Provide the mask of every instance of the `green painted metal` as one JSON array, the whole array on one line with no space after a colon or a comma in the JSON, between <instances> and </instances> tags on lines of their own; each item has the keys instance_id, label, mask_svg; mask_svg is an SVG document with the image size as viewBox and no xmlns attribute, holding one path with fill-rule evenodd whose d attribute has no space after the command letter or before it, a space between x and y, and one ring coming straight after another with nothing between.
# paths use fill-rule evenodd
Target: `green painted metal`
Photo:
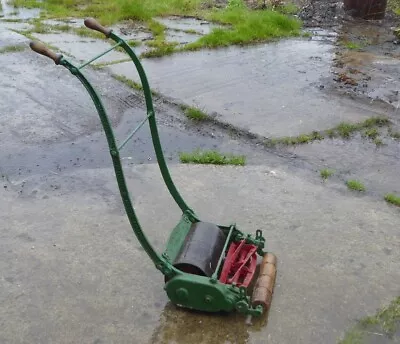
<instances>
[{"instance_id":1,"label":"green painted metal","mask_svg":"<svg viewBox=\"0 0 400 344\"><path fill-rule=\"evenodd\" d=\"M90 23L99 31L105 33L107 38L113 39L117 43L109 49L77 67L62 56L58 56L50 51L45 46L36 45L32 49L53 59L56 63L65 67L78 78L88 92L97 110L106 136L115 173L122 200L133 231L143 248L155 265L167 278L164 288L173 303L188 308L210 312L229 311L236 310L245 314L260 315L264 312L262 306L252 307L251 302L246 289L220 283L218 279L219 271L228 248L232 242L244 239L249 243L257 245L259 253L262 257L265 240L260 230L256 230L256 236L244 235L235 225L225 226L218 226L227 237L222 253L219 258L216 270L211 277L200 276L179 271L172 265L184 243L193 223L200 221L198 217L182 198L173 182L164 157L159 137L150 87L144 70L137 56L126 42L111 31L107 30L96 23ZM182 217L171 233L164 253L161 255L156 252L148 240L142 229L132 204L125 178L119 152L148 119L154 148L162 177L172 197L182 211ZM147 116L128 136L118 147L113 130L102 102L94 88L80 70L102 56L118 47L122 47L131 58L138 72L141 81L146 102Z\"/></svg>"},{"instance_id":2,"label":"green painted metal","mask_svg":"<svg viewBox=\"0 0 400 344\"><path fill-rule=\"evenodd\" d=\"M194 218L197 218L192 209L191 210L181 196L173 182L167 166L161 145L156 121L152 98L151 90L145 72L139 59L129 45L123 40L112 32L109 37L118 43L121 43L121 47L126 51L131 58L136 68L140 78L144 93L148 117L149 115L149 123L153 144L160 170L165 183L172 197L183 212L190 212Z\"/></svg>"},{"instance_id":3,"label":"green painted metal","mask_svg":"<svg viewBox=\"0 0 400 344\"><path fill-rule=\"evenodd\" d=\"M103 56L115 49L123 43L120 40L119 42L110 48L100 54L99 54L91 59L87 61L78 67L77 68L78 70L82 69L91 63Z\"/></svg>"},{"instance_id":4,"label":"green painted metal","mask_svg":"<svg viewBox=\"0 0 400 344\"><path fill-rule=\"evenodd\" d=\"M121 151L123 148L129 141L134 135L144 124L149 118L151 116L148 116L142 120L139 124L128 136L120 145L118 148L118 151Z\"/></svg>"},{"instance_id":5,"label":"green painted metal","mask_svg":"<svg viewBox=\"0 0 400 344\"><path fill-rule=\"evenodd\" d=\"M185 239L188 234L193 223L190 218L186 213L183 213L181 219L170 234L165 252L163 253L163 257L173 264L183 244Z\"/></svg>"},{"instance_id":6,"label":"green painted metal","mask_svg":"<svg viewBox=\"0 0 400 344\"><path fill-rule=\"evenodd\" d=\"M175 304L182 307L208 312L231 312L235 310L241 313L257 316L262 315L263 311L262 306L252 307L250 304L250 299L247 295L245 288L241 288L231 285L224 284L207 277L183 273L178 273L165 284L164 288L170 300Z\"/></svg>"},{"instance_id":7,"label":"green painted metal","mask_svg":"<svg viewBox=\"0 0 400 344\"><path fill-rule=\"evenodd\" d=\"M143 247L156 266L162 266L166 264L164 259L158 254L154 250L147 238L143 232L135 212L130 198L128 189L123 171L118 149L112 127L103 104L96 91L84 75L71 63L62 57L60 64L67 68L74 75L80 80L90 95L94 103L99 115L106 137L108 143L116 177L123 203L132 228L140 243Z\"/></svg>"}]
</instances>

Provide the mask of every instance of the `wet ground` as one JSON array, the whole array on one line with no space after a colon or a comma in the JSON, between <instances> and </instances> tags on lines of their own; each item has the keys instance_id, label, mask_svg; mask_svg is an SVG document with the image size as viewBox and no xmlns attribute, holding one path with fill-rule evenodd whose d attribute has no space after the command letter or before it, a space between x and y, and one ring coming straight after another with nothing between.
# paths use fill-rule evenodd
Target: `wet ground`
<instances>
[{"instance_id":1,"label":"wet ground","mask_svg":"<svg viewBox=\"0 0 400 344\"><path fill-rule=\"evenodd\" d=\"M152 86L158 93L155 102L161 140L175 180L187 199L203 217L218 223L236 221L247 230L265 229L268 249L279 255L279 277L270 314L248 326L241 316L211 316L178 310L169 304L162 288L162 278L148 261L132 234L121 206L103 133L93 106L76 79L67 71L29 50L0 54L0 119L2 198L4 229L0 233L0 282L3 286L0 298L1 343L76 343L131 343L173 343L276 343L335 343L357 319L371 314L399 294L399 211L382 200L387 192L400 193L399 169L400 143L389 135L386 127L380 129L381 146L357 134L349 140L330 139L293 147L265 147L262 140L329 129L343 121L356 122L378 115L388 115L394 131L400 131L398 104L398 50L387 26L355 22L338 27L308 29L311 37L241 48L234 47L142 60ZM160 180L147 127L144 127L122 153L136 208L155 246L160 249L179 216ZM145 109L141 93L115 80L112 73L138 81L132 64L118 61L127 56L117 51L97 62L110 64L100 69L87 68L86 73L103 96L118 137L122 140L144 116ZM70 32L32 34L59 49L73 61L85 60L110 46L97 38L79 37ZM178 152L204 148L246 155L249 167L240 168L178 165ZM24 19L20 22L0 21L0 49L14 43L27 47L28 39L12 30L30 29L25 18L37 16L39 12L9 9L3 0L3 19ZM168 26L168 39L184 44L213 29L211 24L188 18L171 18L158 19ZM138 52L144 52L149 33L143 28L122 23L114 27L124 38L141 41ZM186 119L178 103L202 107L216 122L196 123ZM362 194L347 190L344 182L351 178L362 180L368 191ZM318 174L323 167L335 170L334 176L324 183ZM347 41L359 43L368 41L361 51L344 47ZM69 18L69 25L80 28L83 21ZM344 83L341 74L350 75L356 82ZM222 197L227 201L215 205L215 200Z\"/></svg>"}]
</instances>

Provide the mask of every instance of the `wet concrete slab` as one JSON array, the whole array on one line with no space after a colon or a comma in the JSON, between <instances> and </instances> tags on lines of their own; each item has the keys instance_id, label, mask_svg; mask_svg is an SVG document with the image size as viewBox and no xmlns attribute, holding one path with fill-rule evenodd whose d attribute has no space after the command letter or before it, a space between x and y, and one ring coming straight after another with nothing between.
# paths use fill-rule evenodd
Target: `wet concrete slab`
<instances>
[{"instance_id":1,"label":"wet concrete slab","mask_svg":"<svg viewBox=\"0 0 400 344\"><path fill-rule=\"evenodd\" d=\"M34 26L30 24L25 22L14 22L2 21L0 17L0 32L2 33L7 32L7 30L23 31L32 29L33 27ZM1 39L0 41L1 43Z\"/></svg>"},{"instance_id":2,"label":"wet concrete slab","mask_svg":"<svg viewBox=\"0 0 400 344\"><path fill-rule=\"evenodd\" d=\"M300 145L286 150L296 155L298 159L303 159L314 164L318 174L321 169L327 168L334 171L334 176L329 178L328 183L337 183L344 184L347 180L354 179L358 180L363 183L367 190L366 194L375 196L382 201L385 195L389 193L400 194L400 180L398 174L400 167L400 142L390 137L381 135L382 145L377 146L373 141L360 137L360 135L356 135L351 140L333 139L328 139L310 144ZM355 192L355 196L363 197L363 193L359 193Z\"/></svg>"},{"instance_id":3,"label":"wet concrete slab","mask_svg":"<svg viewBox=\"0 0 400 344\"><path fill-rule=\"evenodd\" d=\"M97 113L89 96L79 81L64 68L56 65L49 59L34 53L29 48L24 52L0 54L0 63L2 67L2 79L0 83L0 138L3 148L0 154L0 160L4 162L0 167L1 174L8 176L18 175L25 176L38 173L50 174L82 168L92 168L108 166L110 159L109 152ZM159 133L165 154L169 162L179 162L179 152L188 152L198 149L215 149L225 153L244 154L249 164L257 163L262 160L279 161L277 157L252 144L247 146L235 136L212 125L197 125L186 119L179 107L167 104L155 97L154 101ZM117 142L121 143L145 117L146 109L142 92L135 91L112 78L104 71L87 69L83 71L101 96L114 128ZM121 153L126 164L143 164L154 163L155 155L148 126L146 124L135 136Z\"/></svg>"},{"instance_id":4,"label":"wet concrete slab","mask_svg":"<svg viewBox=\"0 0 400 344\"><path fill-rule=\"evenodd\" d=\"M109 41L91 38L89 37L80 37L72 33L58 33L44 34L34 33L33 36L43 42L55 46L76 60L85 61L102 53L113 46ZM108 54L98 59L95 63L106 63L125 59L128 57L125 53L113 50Z\"/></svg>"},{"instance_id":5,"label":"wet concrete slab","mask_svg":"<svg viewBox=\"0 0 400 344\"><path fill-rule=\"evenodd\" d=\"M241 168L229 167L187 166L171 166L171 173L183 196L204 220L219 223L236 222L246 233L262 229L267 240L267 249L278 255L278 277L269 318L253 319L252 326L246 325L246 319L239 315L206 315L177 309L170 304L162 288L162 277L152 265L133 235L124 214L111 169L88 169L51 176L34 175L24 179L23 194L18 193L22 180L12 177L7 189L1 189L0 205L6 210L0 244L1 300L0 317L3 327L0 336L1 343L69 343L73 342L98 343L131 343L133 337L136 343L241 343L322 343L333 344L359 318L372 313L398 295L399 267L399 210L368 198L358 198L287 172L284 167L272 170L268 165ZM180 214L163 185L156 164L127 169L127 178L139 219L154 246L161 251ZM214 203L219 198L225 202Z\"/></svg>"},{"instance_id":6,"label":"wet concrete slab","mask_svg":"<svg viewBox=\"0 0 400 344\"><path fill-rule=\"evenodd\" d=\"M20 45L22 45L28 47L28 44L29 40L24 36L13 31L7 30L1 27L1 22L0 24L0 48L3 48L7 46Z\"/></svg>"},{"instance_id":7,"label":"wet concrete slab","mask_svg":"<svg viewBox=\"0 0 400 344\"><path fill-rule=\"evenodd\" d=\"M342 121L359 121L376 114L376 111L366 104L361 104L338 97L323 90L325 79L331 78L330 70L333 57L333 48L330 42L318 40L285 40L275 43L263 44L246 48L233 47L211 51L204 50L192 53L184 53L157 59L144 59L143 64L153 88L162 94L187 104L197 106L211 113L218 113L217 118L245 130L268 137L292 135L330 128ZM137 74L130 69L129 63L122 63L108 67L112 72L139 81Z\"/></svg>"},{"instance_id":8,"label":"wet concrete slab","mask_svg":"<svg viewBox=\"0 0 400 344\"><path fill-rule=\"evenodd\" d=\"M191 17L169 16L170 17L159 18L155 18L155 20L163 24L168 28L173 29L180 31L187 32L195 32L204 35L210 33L213 29L221 27L221 26L207 21Z\"/></svg>"}]
</instances>

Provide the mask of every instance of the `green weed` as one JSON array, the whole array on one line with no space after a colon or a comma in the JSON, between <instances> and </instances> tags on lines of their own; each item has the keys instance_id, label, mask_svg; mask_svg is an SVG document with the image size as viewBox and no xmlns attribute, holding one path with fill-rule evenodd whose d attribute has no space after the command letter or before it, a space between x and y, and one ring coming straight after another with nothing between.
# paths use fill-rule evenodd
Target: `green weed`
<instances>
[{"instance_id":1,"label":"green weed","mask_svg":"<svg viewBox=\"0 0 400 344\"><path fill-rule=\"evenodd\" d=\"M340 137L345 138L350 138L351 134L359 130L359 126L356 124L354 124L342 122L336 127L336 131Z\"/></svg>"},{"instance_id":2,"label":"green weed","mask_svg":"<svg viewBox=\"0 0 400 344\"><path fill-rule=\"evenodd\" d=\"M0 21L5 22L11 23L15 23L22 22L22 19L12 18L4 18L6 19L1 19ZM1 2L0 4L0 10L1 8Z\"/></svg>"},{"instance_id":3,"label":"green weed","mask_svg":"<svg viewBox=\"0 0 400 344\"><path fill-rule=\"evenodd\" d=\"M379 133L377 129L375 128L369 128L364 131L364 136L365 136L371 139L376 139L379 135Z\"/></svg>"},{"instance_id":4,"label":"green weed","mask_svg":"<svg viewBox=\"0 0 400 344\"><path fill-rule=\"evenodd\" d=\"M379 334L391 337L396 331L400 322L400 297L398 297L388 305L380 310L374 315L361 319L345 336L338 344L363 344L365 338L372 334L374 335ZM376 341L367 341L372 342Z\"/></svg>"},{"instance_id":5,"label":"green weed","mask_svg":"<svg viewBox=\"0 0 400 344\"><path fill-rule=\"evenodd\" d=\"M396 194L386 194L384 198L387 202L397 206L400 206L400 196L394 195Z\"/></svg>"},{"instance_id":6,"label":"green weed","mask_svg":"<svg viewBox=\"0 0 400 344\"><path fill-rule=\"evenodd\" d=\"M355 180L348 180L346 183L347 187L352 190L362 192L366 191L364 184L359 181Z\"/></svg>"},{"instance_id":7,"label":"green weed","mask_svg":"<svg viewBox=\"0 0 400 344\"><path fill-rule=\"evenodd\" d=\"M327 131L327 133L330 138L337 137L341 137L346 139L350 138L353 133L358 132L363 129L366 129L364 133L366 137L367 136L371 138L376 138L379 134L375 127L382 127L390 124L390 120L385 117L378 116L369 118L362 122L357 123L353 123L343 122L334 128Z\"/></svg>"},{"instance_id":8,"label":"green weed","mask_svg":"<svg viewBox=\"0 0 400 344\"><path fill-rule=\"evenodd\" d=\"M79 36L85 37L89 37L99 39L104 39L105 36L101 33L97 31L91 30L89 28L85 27L81 27L77 28L73 28L73 32Z\"/></svg>"},{"instance_id":9,"label":"green weed","mask_svg":"<svg viewBox=\"0 0 400 344\"><path fill-rule=\"evenodd\" d=\"M235 165L244 166L246 161L246 157L242 155L224 154L214 150L210 150L206 151L195 150L194 152L190 153L180 153L179 156L182 163L204 164L225 165Z\"/></svg>"},{"instance_id":10,"label":"green weed","mask_svg":"<svg viewBox=\"0 0 400 344\"><path fill-rule=\"evenodd\" d=\"M354 42L344 42L343 45L348 49L353 50L357 50L362 48L361 44Z\"/></svg>"},{"instance_id":11,"label":"green weed","mask_svg":"<svg viewBox=\"0 0 400 344\"><path fill-rule=\"evenodd\" d=\"M213 29L212 32L202 37L198 40L185 46L185 50L195 50L203 48L212 48L233 45L231 44L240 45L296 35L300 35L301 22L276 11L266 10L256 10L252 11L245 7L239 6L229 7L223 10L214 10L210 13L206 15L206 19L226 25L226 27Z\"/></svg>"},{"instance_id":12,"label":"green weed","mask_svg":"<svg viewBox=\"0 0 400 344\"><path fill-rule=\"evenodd\" d=\"M393 131L390 127L388 131L388 132L390 136L391 137L396 140L400 140L400 132L397 132Z\"/></svg>"},{"instance_id":13,"label":"green weed","mask_svg":"<svg viewBox=\"0 0 400 344\"><path fill-rule=\"evenodd\" d=\"M321 178L325 180L332 176L334 173L335 172L329 169L324 169L320 171L320 174Z\"/></svg>"},{"instance_id":14,"label":"green weed","mask_svg":"<svg viewBox=\"0 0 400 344\"><path fill-rule=\"evenodd\" d=\"M199 121L203 121L209 118L209 116L204 112L199 109L192 107L186 107L184 110L184 115L185 113L186 117L192 120Z\"/></svg>"},{"instance_id":15,"label":"green weed","mask_svg":"<svg viewBox=\"0 0 400 344\"><path fill-rule=\"evenodd\" d=\"M8 53L19 52L25 50L26 47L21 45L9 45L11 46L6 46L2 48L0 48L0 54Z\"/></svg>"},{"instance_id":16,"label":"green weed","mask_svg":"<svg viewBox=\"0 0 400 344\"><path fill-rule=\"evenodd\" d=\"M134 81L129 79L122 75L113 75L114 78L119 81L122 82L128 86L133 89L139 90L143 90L143 89L142 85L139 84Z\"/></svg>"},{"instance_id":17,"label":"green weed","mask_svg":"<svg viewBox=\"0 0 400 344\"><path fill-rule=\"evenodd\" d=\"M129 46L134 47L136 47L141 46L142 42L137 40L128 40L127 42Z\"/></svg>"}]
</instances>

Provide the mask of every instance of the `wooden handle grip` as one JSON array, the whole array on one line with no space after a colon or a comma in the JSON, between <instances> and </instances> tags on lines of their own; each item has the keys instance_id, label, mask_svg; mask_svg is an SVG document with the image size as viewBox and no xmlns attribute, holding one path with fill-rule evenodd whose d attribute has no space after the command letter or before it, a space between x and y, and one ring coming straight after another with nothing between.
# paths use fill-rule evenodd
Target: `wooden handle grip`
<instances>
[{"instance_id":1,"label":"wooden handle grip","mask_svg":"<svg viewBox=\"0 0 400 344\"><path fill-rule=\"evenodd\" d=\"M84 20L84 24L87 28L98 31L98 32L102 33L108 38L110 35L112 31L111 29L108 29L104 27L98 22L93 18L88 18Z\"/></svg>"},{"instance_id":2,"label":"wooden handle grip","mask_svg":"<svg viewBox=\"0 0 400 344\"><path fill-rule=\"evenodd\" d=\"M54 61L57 66L60 63L62 56L61 54L56 54L56 53L52 51L43 44L39 42L31 41L30 44L29 43L31 49L37 53L45 56L48 57Z\"/></svg>"}]
</instances>

